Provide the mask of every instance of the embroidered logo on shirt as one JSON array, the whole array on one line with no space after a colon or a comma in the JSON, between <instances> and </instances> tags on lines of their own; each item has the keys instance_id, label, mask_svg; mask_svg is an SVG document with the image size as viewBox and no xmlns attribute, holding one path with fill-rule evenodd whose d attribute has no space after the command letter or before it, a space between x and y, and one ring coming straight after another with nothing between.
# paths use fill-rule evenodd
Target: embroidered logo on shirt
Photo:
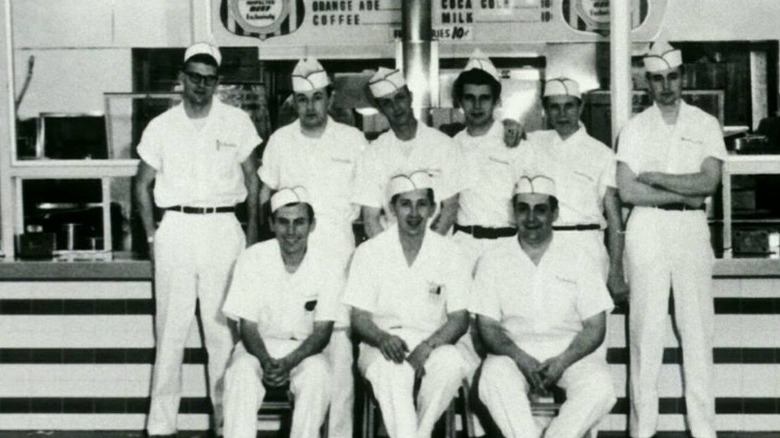
<instances>
[{"instance_id":1,"label":"embroidered logo on shirt","mask_svg":"<svg viewBox=\"0 0 780 438\"><path fill-rule=\"evenodd\" d=\"M346 164L352 164L353 162L353 161L349 159L336 157L332 157L331 160L335 162Z\"/></svg>"},{"instance_id":2,"label":"embroidered logo on shirt","mask_svg":"<svg viewBox=\"0 0 780 438\"><path fill-rule=\"evenodd\" d=\"M593 178L589 175L580 171L574 170L574 172L573 173L578 176L582 177L590 181L593 181Z\"/></svg>"},{"instance_id":3,"label":"embroidered logo on shirt","mask_svg":"<svg viewBox=\"0 0 780 438\"><path fill-rule=\"evenodd\" d=\"M685 142L689 142L694 143L700 145L702 145L704 142L701 140L693 138L681 136L681 141Z\"/></svg>"},{"instance_id":4,"label":"embroidered logo on shirt","mask_svg":"<svg viewBox=\"0 0 780 438\"><path fill-rule=\"evenodd\" d=\"M238 145L234 143L225 142L218 140L216 142L216 147L217 151L219 151L227 148L234 149L238 147Z\"/></svg>"},{"instance_id":5,"label":"embroidered logo on shirt","mask_svg":"<svg viewBox=\"0 0 780 438\"><path fill-rule=\"evenodd\" d=\"M510 163L504 160L502 160L493 156L490 156L489 159L491 161L506 165L510 165Z\"/></svg>"}]
</instances>

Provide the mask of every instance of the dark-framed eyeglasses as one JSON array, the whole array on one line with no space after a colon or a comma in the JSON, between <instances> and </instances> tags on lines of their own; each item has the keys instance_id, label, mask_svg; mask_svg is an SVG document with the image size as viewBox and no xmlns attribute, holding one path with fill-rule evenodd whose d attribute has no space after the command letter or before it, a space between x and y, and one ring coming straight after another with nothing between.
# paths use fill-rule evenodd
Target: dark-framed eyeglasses
<instances>
[{"instance_id":1,"label":"dark-framed eyeglasses","mask_svg":"<svg viewBox=\"0 0 780 438\"><path fill-rule=\"evenodd\" d=\"M206 86L212 86L216 84L219 78L217 75L201 75L201 74L189 71L185 71L183 72L190 82L194 84L198 85L202 84Z\"/></svg>"}]
</instances>

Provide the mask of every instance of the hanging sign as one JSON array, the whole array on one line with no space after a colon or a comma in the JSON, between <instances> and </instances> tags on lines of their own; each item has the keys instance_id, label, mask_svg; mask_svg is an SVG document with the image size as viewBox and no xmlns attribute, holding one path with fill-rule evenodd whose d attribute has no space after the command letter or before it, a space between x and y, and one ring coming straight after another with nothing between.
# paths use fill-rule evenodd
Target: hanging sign
<instances>
[{"instance_id":1,"label":"hanging sign","mask_svg":"<svg viewBox=\"0 0 780 438\"><path fill-rule=\"evenodd\" d=\"M265 53L287 55L290 47L311 49L313 54L326 53L336 57L341 52L349 57L364 56L377 56L376 47L392 47L393 40L400 34L403 2L416 0L211 0L220 20L214 20L214 36L222 46L244 46L260 39L261 56ZM609 26L610 0L431 0L433 33L441 45L466 43L482 45L501 44L575 43L605 41ZM619 0L631 2L632 40L638 42L653 40L661 27L668 0Z\"/></svg>"}]
</instances>

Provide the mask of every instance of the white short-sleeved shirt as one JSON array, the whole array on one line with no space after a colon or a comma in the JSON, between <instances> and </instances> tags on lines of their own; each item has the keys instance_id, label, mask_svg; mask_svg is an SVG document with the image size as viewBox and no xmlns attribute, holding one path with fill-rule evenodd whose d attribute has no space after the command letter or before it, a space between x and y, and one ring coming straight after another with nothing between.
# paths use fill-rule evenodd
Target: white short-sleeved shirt
<instances>
[{"instance_id":1,"label":"white short-sleeved shirt","mask_svg":"<svg viewBox=\"0 0 780 438\"><path fill-rule=\"evenodd\" d=\"M464 162L463 170L465 189L460 193L457 223L465 226L476 225L486 227L514 227L512 200L514 186L519 176L513 167L513 163L518 161L523 152L520 147L510 148L505 145L503 125L495 121L490 129L484 135L475 137L468 134L467 130L463 130L454 137L460 147Z\"/></svg>"},{"instance_id":2,"label":"white short-sleeved shirt","mask_svg":"<svg viewBox=\"0 0 780 438\"><path fill-rule=\"evenodd\" d=\"M314 321L337 321L341 316L340 299L344 284L344 272L342 267L330 262L326 255L309 250L294 274L286 271L278 241L275 239L258 243L245 250L238 258L223 310L226 316L234 320L242 319L257 323L259 334L264 338L305 340L313 331Z\"/></svg>"},{"instance_id":3,"label":"white short-sleeved shirt","mask_svg":"<svg viewBox=\"0 0 780 438\"><path fill-rule=\"evenodd\" d=\"M283 187L302 186L306 188L309 194L311 204L316 213L317 227L312 234L312 238L316 239L323 235L338 233L352 236L352 223L359 213L359 209L350 202L352 194L355 170L359 157L367 143L362 132L352 127L335 121L329 118L324 132L320 138L307 137L301 131L300 120L296 121L279 129L269 138L258 174L264 184L275 190Z\"/></svg>"},{"instance_id":4,"label":"white short-sleeved shirt","mask_svg":"<svg viewBox=\"0 0 780 438\"><path fill-rule=\"evenodd\" d=\"M206 207L213 206L230 206L244 201L247 193L241 164L262 141L248 115L243 111L214 99L209 114L205 119L205 124L199 129L186 114L182 103L177 105L152 120L145 129L137 149L140 158L156 170L154 196L157 206L163 208L177 205Z\"/></svg>"},{"instance_id":5,"label":"white short-sleeved shirt","mask_svg":"<svg viewBox=\"0 0 780 438\"><path fill-rule=\"evenodd\" d=\"M351 306L372 313L374 323L383 330L400 329L412 329L431 334L446 322L447 314L466 309L468 304L468 291L470 283L470 272L455 245L447 239L430 231L426 232L422 246L412 266L408 265L401 246L398 227L394 225L358 247L353 258L344 295L344 302Z\"/></svg>"},{"instance_id":6,"label":"white short-sleeved shirt","mask_svg":"<svg viewBox=\"0 0 780 438\"><path fill-rule=\"evenodd\" d=\"M626 164L636 174L653 171L675 174L695 173L700 171L702 162L709 156L724 162L727 158L727 153L723 139L721 127L716 119L698 108L681 101L677 122L673 125L666 125L656 104L652 106L630 120L620 134L618 145L617 160Z\"/></svg>"},{"instance_id":7,"label":"white short-sleeved shirt","mask_svg":"<svg viewBox=\"0 0 780 438\"><path fill-rule=\"evenodd\" d=\"M564 245L554 237L538 266L525 253L516 239L503 242L486 253L478 264L471 294L470 311L498 320L510 337L519 347L539 360L555 356L564 351L583 328L582 321L603 312L609 312L614 306L598 268L571 245Z\"/></svg>"},{"instance_id":8,"label":"white short-sleeved shirt","mask_svg":"<svg viewBox=\"0 0 780 438\"><path fill-rule=\"evenodd\" d=\"M377 208L385 208L385 212L389 213L388 200L386 194L387 183L391 177L399 173L407 173L419 170L426 170L433 177L434 191L437 203L453 196L464 188L464 181L461 174L462 160L459 149L454 140L442 133L419 122L414 140L402 141L397 138L392 130L381 135L367 147L359 163L355 183L355 190L352 199L355 204Z\"/></svg>"},{"instance_id":9,"label":"white short-sleeved shirt","mask_svg":"<svg viewBox=\"0 0 780 438\"><path fill-rule=\"evenodd\" d=\"M555 225L599 224L603 228L607 226L603 211L603 200L608 188L616 188L616 161L614 152L608 147L592 137L582 127L564 141L555 130L536 131L529 134L528 139L519 146L524 152L519 163L521 173L543 173L553 178L556 183L557 197L559 201L559 216Z\"/></svg>"}]
</instances>

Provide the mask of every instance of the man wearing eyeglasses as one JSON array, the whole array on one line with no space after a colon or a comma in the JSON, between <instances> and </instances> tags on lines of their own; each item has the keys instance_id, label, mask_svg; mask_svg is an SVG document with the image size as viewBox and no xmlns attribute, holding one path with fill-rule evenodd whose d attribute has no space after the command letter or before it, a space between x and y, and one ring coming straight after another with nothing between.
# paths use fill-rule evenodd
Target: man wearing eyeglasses
<instances>
[{"instance_id":1,"label":"man wearing eyeglasses","mask_svg":"<svg viewBox=\"0 0 780 438\"><path fill-rule=\"evenodd\" d=\"M208 359L209 391L214 409L213 428L218 435L222 417L222 380L234 343L226 319L221 310L234 262L247 243L254 244L257 234L258 190L254 150L262 141L247 114L213 98L216 89L221 56L218 48L206 43L197 43L187 48L179 78L183 86L182 103L153 119L146 128L137 149L141 160L135 181L135 191L139 212L147 237L154 270L156 312L155 319L156 355L152 379L151 402L147 430L150 437L175 437L181 392L181 376L184 347L192 325L198 300ZM235 206L247 199L248 221L246 236L234 214ZM166 212L158 228L155 224L153 212L155 204Z\"/></svg>"}]
</instances>

